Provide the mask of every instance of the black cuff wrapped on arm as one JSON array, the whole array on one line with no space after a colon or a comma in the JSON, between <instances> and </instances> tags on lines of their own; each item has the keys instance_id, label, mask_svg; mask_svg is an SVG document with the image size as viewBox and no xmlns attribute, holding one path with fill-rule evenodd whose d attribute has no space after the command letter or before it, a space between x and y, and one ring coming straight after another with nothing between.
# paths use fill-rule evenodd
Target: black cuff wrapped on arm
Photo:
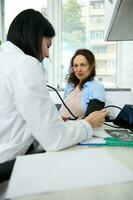
<instances>
[{"instance_id":1,"label":"black cuff wrapped on arm","mask_svg":"<svg viewBox=\"0 0 133 200\"><path fill-rule=\"evenodd\" d=\"M93 100L89 100L91 101L89 102L85 113L85 117L89 115L91 113L95 111L97 111L103 109L105 105L105 103L97 99L91 99Z\"/></svg>"}]
</instances>

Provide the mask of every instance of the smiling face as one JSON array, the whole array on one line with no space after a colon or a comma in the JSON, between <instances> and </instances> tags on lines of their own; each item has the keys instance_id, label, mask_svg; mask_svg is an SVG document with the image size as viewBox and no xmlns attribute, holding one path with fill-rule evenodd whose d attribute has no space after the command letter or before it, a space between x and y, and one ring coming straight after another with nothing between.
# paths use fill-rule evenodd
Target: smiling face
<instances>
[{"instance_id":1,"label":"smiling face","mask_svg":"<svg viewBox=\"0 0 133 200\"><path fill-rule=\"evenodd\" d=\"M43 60L45 57L48 58L49 58L49 49L52 43L52 38L47 37L43 37L42 42L42 56Z\"/></svg>"},{"instance_id":2,"label":"smiling face","mask_svg":"<svg viewBox=\"0 0 133 200\"><path fill-rule=\"evenodd\" d=\"M73 71L75 75L79 80L80 83L86 79L89 75L91 72L92 67L91 66L88 62L85 56L81 55L78 55L74 58L73 63Z\"/></svg>"}]
</instances>

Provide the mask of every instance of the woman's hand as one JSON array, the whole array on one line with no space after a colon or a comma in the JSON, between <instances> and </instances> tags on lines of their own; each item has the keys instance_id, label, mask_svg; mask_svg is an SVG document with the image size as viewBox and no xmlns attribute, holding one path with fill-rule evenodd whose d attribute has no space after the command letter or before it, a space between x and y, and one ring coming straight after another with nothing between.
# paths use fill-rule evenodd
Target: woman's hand
<instances>
[{"instance_id":1,"label":"woman's hand","mask_svg":"<svg viewBox=\"0 0 133 200\"><path fill-rule=\"evenodd\" d=\"M95 111L89 114L85 119L92 127L92 128L96 128L102 126L105 121L105 119L106 115L110 112L106 111L106 109L103 109L99 111Z\"/></svg>"},{"instance_id":2,"label":"woman's hand","mask_svg":"<svg viewBox=\"0 0 133 200\"><path fill-rule=\"evenodd\" d=\"M69 120L69 117L67 117L61 116L62 120L65 122Z\"/></svg>"}]
</instances>

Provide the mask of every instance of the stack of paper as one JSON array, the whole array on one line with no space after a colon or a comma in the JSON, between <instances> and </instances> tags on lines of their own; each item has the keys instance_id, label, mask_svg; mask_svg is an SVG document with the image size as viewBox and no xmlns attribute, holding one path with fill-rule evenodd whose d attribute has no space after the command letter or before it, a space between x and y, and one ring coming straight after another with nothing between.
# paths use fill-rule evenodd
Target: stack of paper
<instances>
[{"instance_id":1,"label":"stack of paper","mask_svg":"<svg viewBox=\"0 0 133 200\"><path fill-rule=\"evenodd\" d=\"M110 154L105 151L101 149L78 149L78 150L46 153L42 154L29 155L20 157L17 158L13 172L11 178L8 189L7 198L20 197L26 195L40 194L49 192L67 190L71 189L96 186L122 182L127 181L133 180L133 172L113 158Z\"/></svg>"},{"instance_id":2,"label":"stack of paper","mask_svg":"<svg viewBox=\"0 0 133 200\"><path fill-rule=\"evenodd\" d=\"M103 128L96 128L98 129L94 129L93 136L93 137L80 143L80 145L92 145L101 146L106 144L106 140L103 138L112 137L108 134L107 133Z\"/></svg>"}]
</instances>

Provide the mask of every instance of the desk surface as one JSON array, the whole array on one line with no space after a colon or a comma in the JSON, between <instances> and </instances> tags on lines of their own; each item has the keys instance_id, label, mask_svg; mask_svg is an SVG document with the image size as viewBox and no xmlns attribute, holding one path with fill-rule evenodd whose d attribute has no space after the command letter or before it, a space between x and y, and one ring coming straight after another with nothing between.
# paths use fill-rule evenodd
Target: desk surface
<instances>
[{"instance_id":1,"label":"desk surface","mask_svg":"<svg viewBox=\"0 0 133 200\"><path fill-rule=\"evenodd\" d=\"M101 186L91 187L84 188L80 189L74 189L66 191L56 192L31 196L20 198L15 198L15 200L36 200L34 199L40 200L44 200L42 199L49 200L53 199L56 200L68 200L72 199L81 200L86 200L90 199L95 200L102 200L106 199L111 200L132 200L133 198L133 181L129 181L131 182L127 182ZM133 148L112 147L88 147L80 146L76 146L66 150L68 151L70 150L91 148L92 149L101 148L107 151L108 152L115 158L130 169L133 170Z\"/></svg>"}]
</instances>

